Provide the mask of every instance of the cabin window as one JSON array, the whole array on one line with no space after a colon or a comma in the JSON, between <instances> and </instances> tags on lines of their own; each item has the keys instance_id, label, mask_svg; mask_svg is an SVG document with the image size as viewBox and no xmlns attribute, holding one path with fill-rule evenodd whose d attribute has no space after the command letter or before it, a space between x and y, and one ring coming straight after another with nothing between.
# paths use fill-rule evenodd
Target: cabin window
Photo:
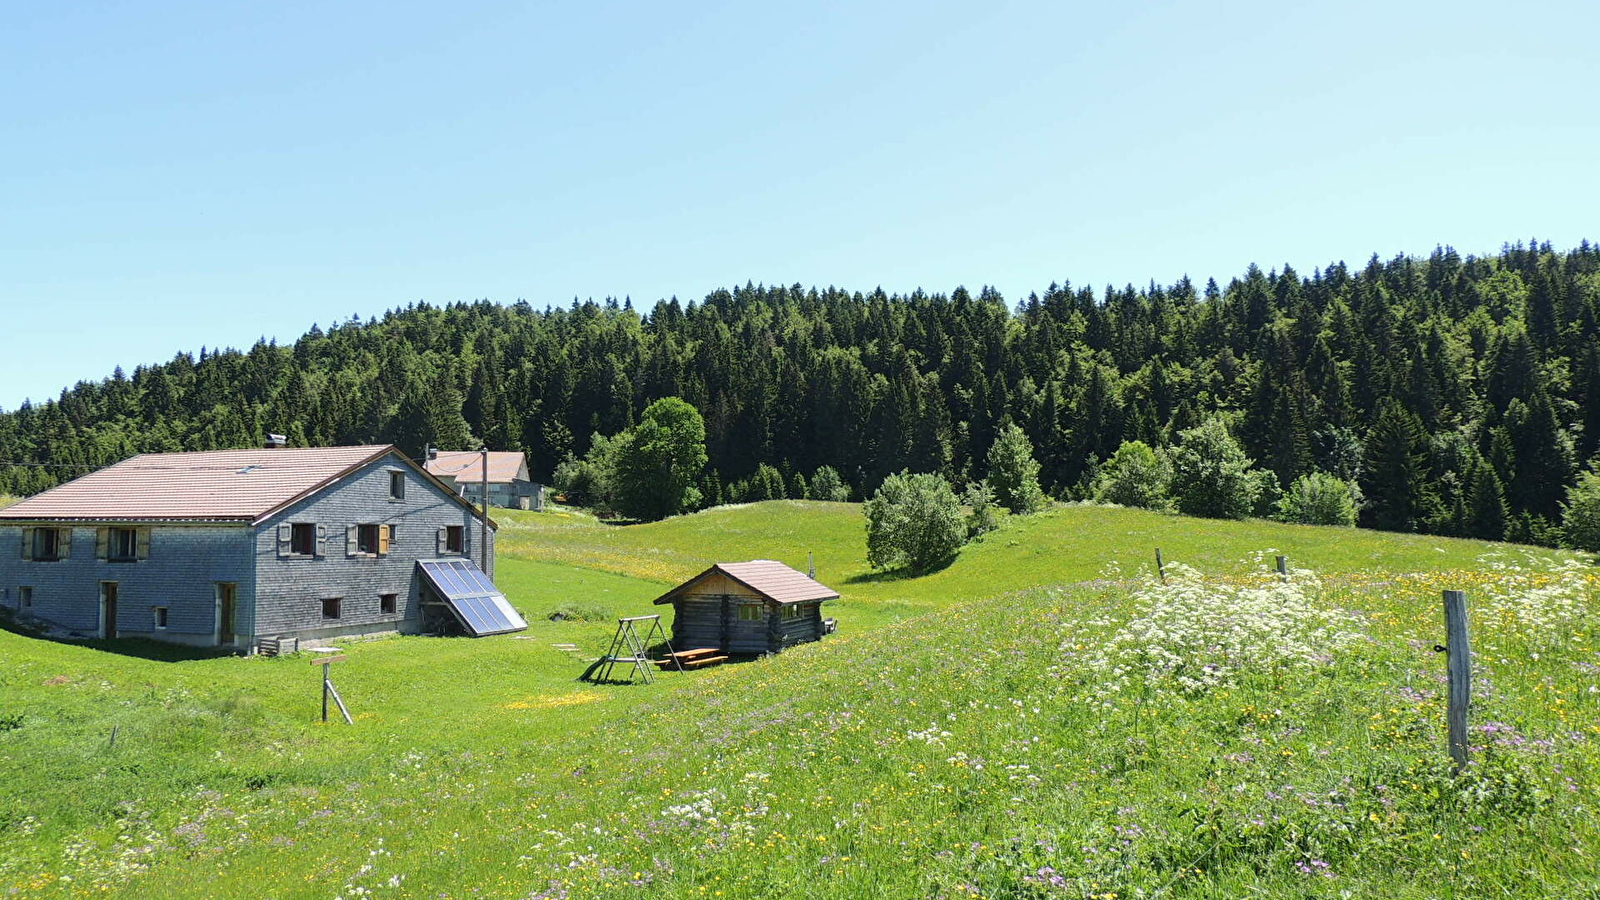
<instances>
[{"instance_id":1,"label":"cabin window","mask_svg":"<svg viewBox=\"0 0 1600 900\"><path fill-rule=\"evenodd\" d=\"M800 611L798 604L784 604L782 607L782 618L787 620L798 619Z\"/></svg>"},{"instance_id":2,"label":"cabin window","mask_svg":"<svg viewBox=\"0 0 1600 900\"><path fill-rule=\"evenodd\" d=\"M759 621L763 619L765 610L763 606L759 604L740 604L737 618L741 621Z\"/></svg>"},{"instance_id":3,"label":"cabin window","mask_svg":"<svg viewBox=\"0 0 1600 900\"><path fill-rule=\"evenodd\" d=\"M154 628L157 630L165 630L168 626L168 607L153 607Z\"/></svg>"},{"instance_id":4,"label":"cabin window","mask_svg":"<svg viewBox=\"0 0 1600 900\"><path fill-rule=\"evenodd\" d=\"M393 471L389 473L390 481L389 493L391 499L398 500L403 500L405 496L406 481L404 472L398 471Z\"/></svg>"},{"instance_id":5,"label":"cabin window","mask_svg":"<svg viewBox=\"0 0 1600 900\"><path fill-rule=\"evenodd\" d=\"M30 558L36 561L56 561L62 559L62 530L53 528L34 528L32 532L31 551Z\"/></svg>"},{"instance_id":6,"label":"cabin window","mask_svg":"<svg viewBox=\"0 0 1600 900\"><path fill-rule=\"evenodd\" d=\"M341 598L326 598L321 601L322 609L322 618L326 620L338 620L341 616Z\"/></svg>"},{"instance_id":7,"label":"cabin window","mask_svg":"<svg viewBox=\"0 0 1600 900\"><path fill-rule=\"evenodd\" d=\"M464 542L465 530L463 526L456 525L446 527L445 551L449 553L464 553Z\"/></svg>"},{"instance_id":8,"label":"cabin window","mask_svg":"<svg viewBox=\"0 0 1600 900\"><path fill-rule=\"evenodd\" d=\"M33 588L30 586L22 586L18 588L18 594L19 608L25 609L32 607L33 593Z\"/></svg>"},{"instance_id":9,"label":"cabin window","mask_svg":"<svg viewBox=\"0 0 1600 900\"><path fill-rule=\"evenodd\" d=\"M390 593L380 595L380 610L382 614L395 614L397 610L397 594Z\"/></svg>"},{"instance_id":10,"label":"cabin window","mask_svg":"<svg viewBox=\"0 0 1600 900\"><path fill-rule=\"evenodd\" d=\"M383 526L375 524L364 524L359 526L358 543L358 551L362 553L377 554L380 549L380 537Z\"/></svg>"},{"instance_id":11,"label":"cabin window","mask_svg":"<svg viewBox=\"0 0 1600 900\"><path fill-rule=\"evenodd\" d=\"M139 544L138 540L139 533L137 528L115 527L108 529L107 552L107 559L111 561L135 561L138 557Z\"/></svg>"},{"instance_id":12,"label":"cabin window","mask_svg":"<svg viewBox=\"0 0 1600 900\"><path fill-rule=\"evenodd\" d=\"M296 523L291 526L290 554L297 556L314 556L316 548L316 525L312 523Z\"/></svg>"}]
</instances>

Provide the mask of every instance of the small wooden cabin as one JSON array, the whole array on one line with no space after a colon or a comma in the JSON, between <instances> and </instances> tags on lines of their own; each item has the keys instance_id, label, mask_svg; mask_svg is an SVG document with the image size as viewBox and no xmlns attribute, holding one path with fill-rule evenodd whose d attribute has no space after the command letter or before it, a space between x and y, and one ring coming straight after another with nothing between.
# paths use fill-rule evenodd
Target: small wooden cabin
<instances>
[{"instance_id":1,"label":"small wooden cabin","mask_svg":"<svg viewBox=\"0 0 1600 900\"><path fill-rule=\"evenodd\" d=\"M719 563L661 596L654 603L674 605L673 646L680 651L713 648L730 655L754 655L777 652L794 644L819 640L824 633L821 603L839 598L838 593L789 566L770 560L755 560L741 563Z\"/></svg>"}]
</instances>

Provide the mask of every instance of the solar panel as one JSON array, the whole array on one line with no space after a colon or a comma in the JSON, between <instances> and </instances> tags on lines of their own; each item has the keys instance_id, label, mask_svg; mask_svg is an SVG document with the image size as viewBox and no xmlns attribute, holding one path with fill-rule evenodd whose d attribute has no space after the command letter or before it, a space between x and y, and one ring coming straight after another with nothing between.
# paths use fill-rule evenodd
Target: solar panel
<instances>
[{"instance_id":1,"label":"solar panel","mask_svg":"<svg viewBox=\"0 0 1600 900\"><path fill-rule=\"evenodd\" d=\"M430 560L417 563L435 591L445 602L467 630L475 636L482 636L524 630L527 624L488 577L471 560Z\"/></svg>"}]
</instances>

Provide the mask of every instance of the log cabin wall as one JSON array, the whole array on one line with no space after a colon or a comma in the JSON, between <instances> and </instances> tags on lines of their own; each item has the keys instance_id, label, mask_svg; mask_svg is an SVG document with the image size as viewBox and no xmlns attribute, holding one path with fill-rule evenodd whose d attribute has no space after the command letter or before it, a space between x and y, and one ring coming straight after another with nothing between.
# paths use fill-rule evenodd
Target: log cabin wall
<instances>
[{"instance_id":1,"label":"log cabin wall","mask_svg":"<svg viewBox=\"0 0 1600 900\"><path fill-rule=\"evenodd\" d=\"M733 654L759 654L769 652L771 643L768 631L768 600L726 576L714 573L694 585L692 589L674 601L673 646L680 650L714 647ZM752 606L762 611L755 619L741 619L740 608Z\"/></svg>"}]
</instances>

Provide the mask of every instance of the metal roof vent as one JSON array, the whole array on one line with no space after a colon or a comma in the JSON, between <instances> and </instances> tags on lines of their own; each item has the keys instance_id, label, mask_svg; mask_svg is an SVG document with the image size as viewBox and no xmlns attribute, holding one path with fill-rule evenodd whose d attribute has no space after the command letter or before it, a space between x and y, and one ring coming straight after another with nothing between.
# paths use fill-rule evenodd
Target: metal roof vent
<instances>
[{"instance_id":1,"label":"metal roof vent","mask_svg":"<svg viewBox=\"0 0 1600 900\"><path fill-rule=\"evenodd\" d=\"M287 439L285 435L273 433L267 433L265 443L265 449L281 449L287 447Z\"/></svg>"}]
</instances>

